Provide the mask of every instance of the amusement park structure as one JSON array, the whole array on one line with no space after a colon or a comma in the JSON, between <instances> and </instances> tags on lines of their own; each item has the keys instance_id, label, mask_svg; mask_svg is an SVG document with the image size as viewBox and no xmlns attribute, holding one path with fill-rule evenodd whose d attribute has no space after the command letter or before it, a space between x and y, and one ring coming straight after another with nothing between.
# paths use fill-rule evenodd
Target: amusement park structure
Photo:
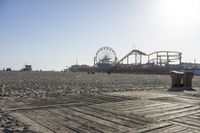
<instances>
[{"instance_id":1,"label":"amusement park structure","mask_svg":"<svg viewBox=\"0 0 200 133\"><path fill-rule=\"evenodd\" d=\"M182 57L182 53L181 52L173 51L157 51L149 54L145 54L144 52L137 50L133 50L130 52L115 64L115 66L119 64L124 64L125 61L127 63L125 64L142 65L147 65L164 66L169 66L171 64L181 64ZM130 62L130 57L133 56L134 61ZM146 61L145 63L142 61Z\"/></svg>"},{"instance_id":2,"label":"amusement park structure","mask_svg":"<svg viewBox=\"0 0 200 133\"><path fill-rule=\"evenodd\" d=\"M110 72L123 73L135 73L164 74L168 74L170 70L181 70L185 68L183 68L182 57L182 53L177 51L158 51L148 54L136 49L132 50L127 54L119 60L116 53L112 48L108 47L103 47L98 50L97 51L94 58L94 66L90 67L90 66L86 67L82 65L83 66L72 66L70 70L79 71L85 71L89 73L101 72L105 72L112 73Z\"/></svg>"},{"instance_id":3,"label":"amusement park structure","mask_svg":"<svg viewBox=\"0 0 200 133\"><path fill-rule=\"evenodd\" d=\"M158 72L158 73L162 72L166 73L171 69L180 69L181 65L182 57L182 53L177 51L158 51L148 54L136 49L132 50L122 58L118 60L116 53L112 48L108 47L102 47L97 51L95 56L94 59L94 67L101 71L110 72L128 72L130 73L135 72L139 73L137 72L144 73L142 72L150 73L154 73Z\"/></svg>"},{"instance_id":4,"label":"amusement park structure","mask_svg":"<svg viewBox=\"0 0 200 133\"><path fill-rule=\"evenodd\" d=\"M114 66L117 62L117 57L116 53L112 48L108 47L103 47L101 48L97 51L95 56L94 59L94 67L96 67L100 69L101 70L109 69Z\"/></svg>"}]
</instances>

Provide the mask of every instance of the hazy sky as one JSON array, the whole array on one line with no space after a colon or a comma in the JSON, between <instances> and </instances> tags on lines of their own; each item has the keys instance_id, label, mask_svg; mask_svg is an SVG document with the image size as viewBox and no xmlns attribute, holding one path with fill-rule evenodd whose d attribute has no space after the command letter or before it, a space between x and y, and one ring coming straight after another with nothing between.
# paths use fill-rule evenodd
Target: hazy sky
<instances>
[{"instance_id":1,"label":"hazy sky","mask_svg":"<svg viewBox=\"0 0 200 133\"><path fill-rule=\"evenodd\" d=\"M79 64L87 64L92 65L95 54L98 49L104 46L112 47L116 52L119 59L133 49L133 44L138 49L146 53L150 53L154 51L163 50L174 50L183 52L183 61L188 61L193 62L195 58L197 62L200 62L200 0L0 0L0 69L8 67L12 67L12 69L21 69L25 63L33 65L33 69L53 70L59 70L76 63L76 58Z\"/></svg>"}]
</instances>

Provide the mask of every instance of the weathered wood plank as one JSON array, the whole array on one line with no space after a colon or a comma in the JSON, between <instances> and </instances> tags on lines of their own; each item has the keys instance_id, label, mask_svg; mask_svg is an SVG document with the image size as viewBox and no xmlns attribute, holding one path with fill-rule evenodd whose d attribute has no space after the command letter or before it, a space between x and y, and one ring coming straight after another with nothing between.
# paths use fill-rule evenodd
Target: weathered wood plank
<instances>
[{"instance_id":1,"label":"weathered wood plank","mask_svg":"<svg viewBox=\"0 0 200 133\"><path fill-rule=\"evenodd\" d=\"M173 119L185 116L190 115L192 115L198 112L200 112L199 107L198 109L190 110L182 112L178 112L175 114L170 115L159 118L158 119L157 121L160 121Z\"/></svg>"},{"instance_id":2,"label":"weathered wood plank","mask_svg":"<svg viewBox=\"0 0 200 133\"><path fill-rule=\"evenodd\" d=\"M181 121L176 121L172 120L170 121L176 125L178 125L188 128L186 129L191 129L198 130L200 133L200 131L199 127L194 126L186 124L185 123Z\"/></svg>"},{"instance_id":3,"label":"weathered wood plank","mask_svg":"<svg viewBox=\"0 0 200 133\"><path fill-rule=\"evenodd\" d=\"M192 107L180 109L178 110L169 111L162 113L164 112L160 113L157 113L153 115L152 114L150 115L145 116L147 117L161 117L162 115L162 117L167 115L171 115L184 112L190 111L198 109L200 109L200 107L196 106L192 106Z\"/></svg>"},{"instance_id":4,"label":"weathered wood plank","mask_svg":"<svg viewBox=\"0 0 200 133\"><path fill-rule=\"evenodd\" d=\"M200 107L198 104L198 99L195 99L188 97L173 95L169 95L153 93L149 93L143 94L141 91L139 95L134 93L128 97L120 95L118 96L113 96L97 94L93 95L88 94L78 95L72 95L67 98L70 102L65 103L64 101L58 104L45 105L37 106L32 106L17 108L8 109L15 117L23 122L33 126L30 128L39 132L62 132L60 133L69 132L78 132L82 133L91 132L97 133L128 132L136 132L138 129L138 132L183 132L195 132L200 131ZM142 96L148 96L143 98Z\"/></svg>"},{"instance_id":5,"label":"weathered wood plank","mask_svg":"<svg viewBox=\"0 0 200 133\"><path fill-rule=\"evenodd\" d=\"M155 104L147 105L139 107L127 108L129 109L125 108L124 111L125 112L133 111L136 112L144 112L145 113L147 111L153 110L152 111L163 107L167 108L168 107L175 106L172 104L165 104L159 103L161 104ZM124 109L119 109L122 110Z\"/></svg>"},{"instance_id":6,"label":"weathered wood plank","mask_svg":"<svg viewBox=\"0 0 200 133\"><path fill-rule=\"evenodd\" d=\"M113 123L112 121L108 121L108 120L98 116L82 112L74 110L67 108L62 108L61 110L66 112L70 112L70 114L73 110L73 114L77 115L81 117L89 120L94 121L100 124L105 125L109 127L114 128L116 130L118 130L124 132L128 131L132 131L136 130L134 128L130 128L117 123Z\"/></svg>"},{"instance_id":7,"label":"weathered wood plank","mask_svg":"<svg viewBox=\"0 0 200 133\"><path fill-rule=\"evenodd\" d=\"M32 111L23 111L23 113L22 114L34 121L35 121L41 125L53 131L53 132L60 133L67 133L65 132L71 133L75 133L74 131L54 121L50 119L39 114Z\"/></svg>"},{"instance_id":8,"label":"weathered wood plank","mask_svg":"<svg viewBox=\"0 0 200 133\"><path fill-rule=\"evenodd\" d=\"M200 123L199 125L200 121L199 120L187 117L182 117L180 118L174 119L173 121L181 123L189 126L193 128L199 129L200 131Z\"/></svg>"},{"instance_id":9,"label":"weathered wood plank","mask_svg":"<svg viewBox=\"0 0 200 133\"><path fill-rule=\"evenodd\" d=\"M178 97L186 99L197 100L195 101L200 101L200 98L196 97L185 96L181 95L183 96L178 96Z\"/></svg>"},{"instance_id":10,"label":"weathered wood plank","mask_svg":"<svg viewBox=\"0 0 200 133\"><path fill-rule=\"evenodd\" d=\"M39 124L31 119L20 113L12 113L11 115L20 121L26 124L26 125L30 125L29 129L30 127L30 131L31 130L38 132L47 133L54 133L54 131L50 130L50 129L43 126Z\"/></svg>"},{"instance_id":11,"label":"weathered wood plank","mask_svg":"<svg viewBox=\"0 0 200 133\"><path fill-rule=\"evenodd\" d=\"M192 104L200 103L199 102L199 100L193 99L190 98L190 99L187 97L183 98L179 97L176 97L177 100L181 102Z\"/></svg>"},{"instance_id":12,"label":"weathered wood plank","mask_svg":"<svg viewBox=\"0 0 200 133\"><path fill-rule=\"evenodd\" d=\"M75 122L72 119L68 119L54 113L50 112L46 110L36 110L35 109L36 115L41 115L53 121L55 121L55 122L60 124L74 131L82 133L86 133L90 132L97 133L101 133L101 132L91 128Z\"/></svg>"},{"instance_id":13,"label":"weathered wood plank","mask_svg":"<svg viewBox=\"0 0 200 133\"><path fill-rule=\"evenodd\" d=\"M171 125L173 126L169 126L162 128L153 130L148 132L149 133L156 133L154 132L159 133L175 133L186 130L186 127L181 126L177 125Z\"/></svg>"},{"instance_id":14,"label":"weathered wood plank","mask_svg":"<svg viewBox=\"0 0 200 133\"><path fill-rule=\"evenodd\" d=\"M107 101L96 99L92 99L94 98L87 97L83 95L84 96L77 96L72 98L78 100L79 100L89 103L95 104L106 103Z\"/></svg>"},{"instance_id":15,"label":"weathered wood plank","mask_svg":"<svg viewBox=\"0 0 200 133\"><path fill-rule=\"evenodd\" d=\"M101 101L108 102L115 102L122 101L133 100L137 100L132 98L133 99L131 99L124 97L123 98L121 97L112 96L103 94L93 94L95 95L89 94L83 94L83 96L88 97L94 99L103 100Z\"/></svg>"},{"instance_id":16,"label":"weathered wood plank","mask_svg":"<svg viewBox=\"0 0 200 133\"><path fill-rule=\"evenodd\" d=\"M147 105L157 103L159 102L156 102L148 100L144 101L136 100L131 100L127 101L117 102L112 102L100 104L97 105L100 107L107 107L111 109L115 109L113 110L126 107L131 106L129 107L134 107L139 106L139 107L143 105Z\"/></svg>"},{"instance_id":17,"label":"weathered wood plank","mask_svg":"<svg viewBox=\"0 0 200 133\"><path fill-rule=\"evenodd\" d=\"M164 122L162 123L158 123L147 125L141 129L138 130L137 133L143 133L153 131L155 131L159 129L168 127L173 126L173 124L168 122Z\"/></svg>"},{"instance_id":18,"label":"weathered wood plank","mask_svg":"<svg viewBox=\"0 0 200 133\"><path fill-rule=\"evenodd\" d=\"M93 109L85 107L86 108L82 107L80 108L71 108L71 109L81 112L89 114L103 119L117 124L128 127L135 127L135 128L140 126L140 123L137 123L134 121L135 122L131 121L130 117L129 119L127 118L125 118L127 119L123 118L118 117L120 116L114 115L111 113L100 111Z\"/></svg>"},{"instance_id":19,"label":"weathered wood plank","mask_svg":"<svg viewBox=\"0 0 200 133\"><path fill-rule=\"evenodd\" d=\"M199 133L200 131L199 130L191 129L190 128L182 131L177 132L179 133Z\"/></svg>"},{"instance_id":20,"label":"weathered wood plank","mask_svg":"<svg viewBox=\"0 0 200 133\"><path fill-rule=\"evenodd\" d=\"M200 124L200 122L200 116L194 115L189 115L186 117L196 120L198 120Z\"/></svg>"},{"instance_id":21,"label":"weathered wood plank","mask_svg":"<svg viewBox=\"0 0 200 133\"><path fill-rule=\"evenodd\" d=\"M84 118L79 115L78 115L71 110L65 111L64 111L57 109L52 109L48 111L50 111L56 113L56 114L61 116L67 119L74 120L76 122L86 126L87 127L93 128L97 130L102 132L107 133L119 132L120 131L114 128L110 127L109 127L106 125L101 124L86 118Z\"/></svg>"},{"instance_id":22,"label":"weathered wood plank","mask_svg":"<svg viewBox=\"0 0 200 133\"><path fill-rule=\"evenodd\" d=\"M106 116L108 115L110 117L115 117L119 119L126 120L124 121L129 121L136 124L143 125L147 123L149 123L149 121L142 116L138 115L134 115L132 114L126 115L123 113L124 114L120 113L116 113L115 111L111 111L106 109L99 108L94 106L88 106L86 107L80 107L82 108L90 112L90 111L94 111L100 114L105 114Z\"/></svg>"},{"instance_id":23,"label":"weathered wood plank","mask_svg":"<svg viewBox=\"0 0 200 133\"><path fill-rule=\"evenodd\" d=\"M181 106L176 105L174 106L165 106L161 107L163 106L156 108L152 109L154 108L148 108L144 110L139 111L137 110L132 111L138 114L146 115L150 116L148 115L156 115L157 113L161 113L173 111L187 108L191 107L193 106L187 105L179 105ZM129 112L131 112L130 110Z\"/></svg>"},{"instance_id":24,"label":"weathered wood plank","mask_svg":"<svg viewBox=\"0 0 200 133\"><path fill-rule=\"evenodd\" d=\"M147 110L147 108L151 109L149 108L154 108L162 106L169 106L172 104L166 103L156 103L150 104L151 103L143 105L137 104L139 105L126 106L123 108L116 108L116 110L121 111L137 110L139 111L146 110Z\"/></svg>"},{"instance_id":25,"label":"weathered wood plank","mask_svg":"<svg viewBox=\"0 0 200 133\"><path fill-rule=\"evenodd\" d=\"M199 117L200 117L200 113L195 113L197 114L193 114L195 115Z\"/></svg>"},{"instance_id":26,"label":"weathered wood plank","mask_svg":"<svg viewBox=\"0 0 200 133\"><path fill-rule=\"evenodd\" d=\"M50 108L65 107L78 106L89 105L87 103L83 102L78 102L74 103L65 103L61 104L49 105L35 106L28 106L24 107L12 108L4 108L1 110L6 111L17 111L28 110L37 109Z\"/></svg>"},{"instance_id":27,"label":"weathered wood plank","mask_svg":"<svg viewBox=\"0 0 200 133\"><path fill-rule=\"evenodd\" d=\"M117 96L106 94L100 94L105 97L110 97L116 99L120 99L118 100L123 101L126 100L124 101L129 100L136 100L141 98L139 97L133 97L121 96Z\"/></svg>"}]
</instances>

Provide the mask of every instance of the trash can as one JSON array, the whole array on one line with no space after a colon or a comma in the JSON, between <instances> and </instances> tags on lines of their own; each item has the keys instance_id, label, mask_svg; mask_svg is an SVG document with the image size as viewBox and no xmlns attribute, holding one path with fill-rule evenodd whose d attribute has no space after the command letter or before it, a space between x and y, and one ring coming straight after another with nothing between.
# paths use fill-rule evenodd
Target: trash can
<instances>
[{"instance_id":1,"label":"trash can","mask_svg":"<svg viewBox=\"0 0 200 133\"><path fill-rule=\"evenodd\" d=\"M182 81L184 73L182 72L175 71L171 71L170 73L172 80L172 87L182 87L183 85L183 81Z\"/></svg>"},{"instance_id":2,"label":"trash can","mask_svg":"<svg viewBox=\"0 0 200 133\"><path fill-rule=\"evenodd\" d=\"M185 71L183 81L184 86L183 87L184 90L193 90L192 85L192 79L194 75L195 74L191 71Z\"/></svg>"},{"instance_id":3,"label":"trash can","mask_svg":"<svg viewBox=\"0 0 200 133\"><path fill-rule=\"evenodd\" d=\"M172 79L171 88L170 90L179 91L183 90L182 89L183 83L183 79L184 73L182 72L175 71L171 71L170 74Z\"/></svg>"}]
</instances>

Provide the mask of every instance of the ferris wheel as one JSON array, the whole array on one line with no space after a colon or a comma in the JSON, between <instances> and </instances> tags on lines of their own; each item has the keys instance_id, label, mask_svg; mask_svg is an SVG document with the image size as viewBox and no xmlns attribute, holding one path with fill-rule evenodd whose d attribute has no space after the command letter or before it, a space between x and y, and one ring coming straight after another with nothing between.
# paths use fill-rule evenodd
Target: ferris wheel
<instances>
[{"instance_id":1,"label":"ferris wheel","mask_svg":"<svg viewBox=\"0 0 200 133\"><path fill-rule=\"evenodd\" d=\"M99 49L96 53L94 60L94 64L115 64L117 61L117 57L116 53L112 48L108 47L103 47Z\"/></svg>"}]
</instances>

